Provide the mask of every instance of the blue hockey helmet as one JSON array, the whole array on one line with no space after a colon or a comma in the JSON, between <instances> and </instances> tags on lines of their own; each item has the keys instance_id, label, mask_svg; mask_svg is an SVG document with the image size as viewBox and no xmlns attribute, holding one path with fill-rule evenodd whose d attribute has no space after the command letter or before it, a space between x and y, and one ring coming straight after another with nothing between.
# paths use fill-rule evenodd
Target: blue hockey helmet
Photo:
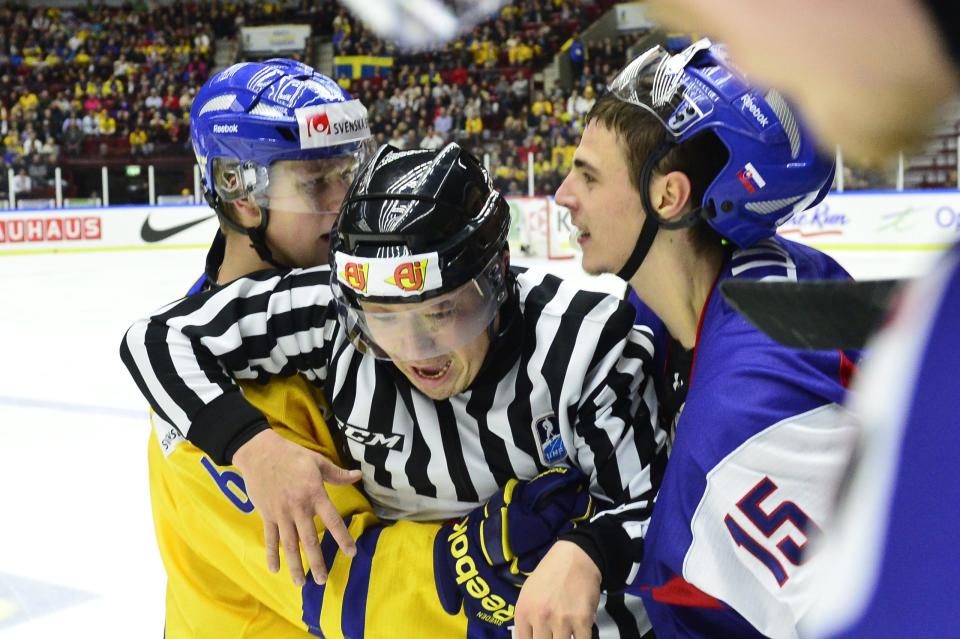
<instances>
[{"instance_id":1,"label":"blue hockey helmet","mask_svg":"<svg viewBox=\"0 0 960 639\"><path fill-rule=\"evenodd\" d=\"M619 99L642 108L654 116L666 132L665 141L647 158L640 181L644 206L650 217L656 217L648 195L650 178L658 163L672 148L708 131L713 133L727 149L730 157L717 176L707 187L697 209L678 221L656 220L665 228L678 228L690 225L703 218L721 235L742 248L774 235L777 227L793 215L818 203L831 188L834 171L833 157L822 154L812 135L776 89L763 93L750 85L726 59L723 50L704 38L674 55L659 46L653 47L630 62L609 85L610 92Z\"/></svg>"},{"instance_id":2,"label":"blue hockey helmet","mask_svg":"<svg viewBox=\"0 0 960 639\"><path fill-rule=\"evenodd\" d=\"M269 191L271 166L280 161L308 161L347 158L344 178L349 179L372 147L366 108L330 79L302 62L285 59L272 59L264 62L246 62L236 64L212 76L198 92L191 109L191 140L201 172L206 198L225 224L249 235L261 257L278 266L266 246L264 234L270 211ZM242 228L224 212L223 203L253 196L262 210L260 226L255 229Z\"/></svg>"}]
</instances>

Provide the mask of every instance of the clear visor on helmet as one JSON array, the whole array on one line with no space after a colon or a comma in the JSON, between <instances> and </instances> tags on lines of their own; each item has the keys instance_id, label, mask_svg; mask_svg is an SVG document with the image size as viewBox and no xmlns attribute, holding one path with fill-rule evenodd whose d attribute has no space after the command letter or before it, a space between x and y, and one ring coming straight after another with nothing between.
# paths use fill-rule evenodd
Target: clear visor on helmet
<instances>
[{"instance_id":1,"label":"clear visor on helmet","mask_svg":"<svg viewBox=\"0 0 960 639\"><path fill-rule=\"evenodd\" d=\"M258 164L252 161L240 162L223 158L214 159L215 184L217 192L223 200L228 202L251 197L260 205L275 211L300 214L336 215L348 188L356 174L357 169L372 149L372 142L366 141L355 152L330 158L303 160L280 160L267 167Z\"/></svg>"},{"instance_id":2,"label":"clear visor on helmet","mask_svg":"<svg viewBox=\"0 0 960 639\"><path fill-rule=\"evenodd\" d=\"M346 298L335 277L332 283L332 288L344 326L356 346L380 359L399 361L421 361L442 356L461 348L475 339L493 323L505 293L502 265L496 257L479 276L450 292L424 302L387 304L365 300L361 297L353 304Z\"/></svg>"},{"instance_id":3,"label":"clear visor on helmet","mask_svg":"<svg viewBox=\"0 0 960 639\"><path fill-rule=\"evenodd\" d=\"M690 78L683 72L686 66L698 52L709 49L712 43L707 39L701 39L677 54L671 54L664 48L658 45L641 54L620 71L607 88L616 98L645 109L657 118L668 132L677 137L695 122L702 118L710 107L710 99L700 94L699 87L691 85Z\"/></svg>"}]
</instances>

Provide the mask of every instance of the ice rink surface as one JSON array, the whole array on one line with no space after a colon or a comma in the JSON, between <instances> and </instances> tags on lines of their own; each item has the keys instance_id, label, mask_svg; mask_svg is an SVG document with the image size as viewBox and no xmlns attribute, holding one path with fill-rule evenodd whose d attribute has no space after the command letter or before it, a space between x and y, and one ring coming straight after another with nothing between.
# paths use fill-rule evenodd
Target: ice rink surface
<instances>
[{"instance_id":1,"label":"ice rink surface","mask_svg":"<svg viewBox=\"0 0 960 639\"><path fill-rule=\"evenodd\" d=\"M204 250L160 250L150 251L0 256L0 513L0 634L6 639L44 639L61 636L106 638L162 637L165 578L154 541L147 484L146 445L150 432L147 407L120 362L117 345L130 322L181 296L202 270ZM837 257L858 278L916 275L924 270L934 254L860 254ZM576 261L518 260L534 267L585 278ZM616 278L585 279L592 287L619 292L623 286Z\"/></svg>"}]
</instances>

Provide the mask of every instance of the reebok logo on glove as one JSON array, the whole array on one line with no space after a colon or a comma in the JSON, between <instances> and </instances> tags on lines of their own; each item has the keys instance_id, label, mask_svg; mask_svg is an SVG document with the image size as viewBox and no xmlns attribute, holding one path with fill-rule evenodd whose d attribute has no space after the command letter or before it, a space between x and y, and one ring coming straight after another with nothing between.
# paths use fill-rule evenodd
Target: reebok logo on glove
<instances>
[{"instance_id":1,"label":"reebok logo on glove","mask_svg":"<svg viewBox=\"0 0 960 639\"><path fill-rule=\"evenodd\" d=\"M451 615L465 614L472 622L478 620L490 630L484 637L509 637L515 616L515 608L522 585L556 541L558 536L587 520L593 509L587 479L579 470L556 466L528 480L511 479L483 505L476 508L458 521L446 523L436 534L434 546L434 573L438 596L443 609Z\"/></svg>"},{"instance_id":2,"label":"reebok logo on glove","mask_svg":"<svg viewBox=\"0 0 960 639\"><path fill-rule=\"evenodd\" d=\"M467 534L467 517L460 522L453 525L452 532L447 539L449 551L455 562L456 583L460 586L464 586L468 595L479 601L482 608L490 613L489 615L477 611L476 616L488 623L499 626L514 619L514 606L508 603L501 597L492 593L487 581L479 576L475 562L469 553L469 540Z\"/></svg>"}]
</instances>

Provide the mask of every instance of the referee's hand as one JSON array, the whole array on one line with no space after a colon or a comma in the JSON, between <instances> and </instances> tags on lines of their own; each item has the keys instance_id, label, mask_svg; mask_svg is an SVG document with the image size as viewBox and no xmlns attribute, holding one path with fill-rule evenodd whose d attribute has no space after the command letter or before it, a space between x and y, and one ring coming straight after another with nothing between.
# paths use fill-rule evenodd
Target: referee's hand
<instances>
[{"instance_id":1,"label":"referee's hand","mask_svg":"<svg viewBox=\"0 0 960 639\"><path fill-rule=\"evenodd\" d=\"M346 556L355 556L356 547L342 518L326 492L324 482L339 485L352 484L361 478L360 470L343 470L321 454L302 447L269 429L259 433L238 449L233 457L233 462L243 476L248 496L263 520L267 564L272 573L280 569L279 549L282 545L293 582L300 587L305 583L305 573L299 549L302 544L314 579L319 584L325 583L328 573L320 551L319 535L313 516L318 516Z\"/></svg>"}]
</instances>

